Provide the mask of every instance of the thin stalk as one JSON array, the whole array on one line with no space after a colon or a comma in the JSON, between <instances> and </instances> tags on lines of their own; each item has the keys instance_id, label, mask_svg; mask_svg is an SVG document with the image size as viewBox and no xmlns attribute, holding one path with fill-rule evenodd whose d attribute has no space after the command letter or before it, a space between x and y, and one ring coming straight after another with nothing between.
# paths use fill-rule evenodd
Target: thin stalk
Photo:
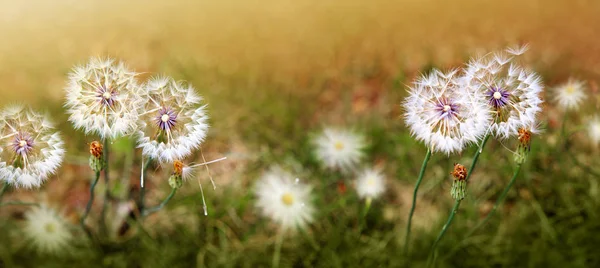
<instances>
[{"instance_id":1,"label":"thin stalk","mask_svg":"<svg viewBox=\"0 0 600 268\"><path fill-rule=\"evenodd\" d=\"M510 181L496 201L496 202L491 210L484 219L473 228L472 227L471 231L464 237L467 238L470 236L488 221L495 213L498 208L503 202L507 194L511 188L514 184L517 178L522 166L522 164L518 164L517 168L513 174L513 175Z\"/></svg>"},{"instance_id":2,"label":"thin stalk","mask_svg":"<svg viewBox=\"0 0 600 268\"><path fill-rule=\"evenodd\" d=\"M104 151L103 153L104 167L103 165L104 172L104 176L105 188L103 204L101 212L100 223L100 229L102 234L107 234L106 217L106 213L108 206L108 202L110 198L109 177L109 161L110 147L110 143L108 139L104 139L103 146Z\"/></svg>"},{"instance_id":3,"label":"thin stalk","mask_svg":"<svg viewBox=\"0 0 600 268\"><path fill-rule=\"evenodd\" d=\"M361 213L360 221L359 226L359 233L362 233L363 228L366 226L366 219L372 203L372 197L371 199L370 197L365 200L365 205L362 210Z\"/></svg>"},{"instance_id":4,"label":"thin stalk","mask_svg":"<svg viewBox=\"0 0 600 268\"><path fill-rule=\"evenodd\" d=\"M95 178L93 182L90 186L90 197L87 203L85 212L84 213L80 220L80 224L85 230L85 220L89 214L90 211L94 200L94 190L100 178L100 171L96 171L98 172L95 172Z\"/></svg>"},{"instance_id":5,"label":"thin stalk","mask_svg":"<svg viewBox=\"0 0 600 268\"><path fill-rule=\"evenodd\" d=\"M279 231L279 232L276 238L275 249L272 261L272 267L277 268L279 267L281 251L282 246L283 242L283 231Z\"/></svg>"},{"instance_id":6,"label":"thin stalk","mask_svg":"<svg viewBox=\"0 0 600 268\"><path fill-rule=\"evenodd\" d=\"M162 209L174 196L177 190L178 189L172 188L171 192L170 193L166 199L157 206L155 207L149 208L142 213L144 214L142 214L144 217L149 215Z\"/></svg>"},{"instance_id":7,"label":"thin stalk","mask_svg":"<svg viewBox=\"0 0 600 268\"><path fill-rule=\"evenodd\" d=\"M140 183L140 194L138 207L141 214L143 215L145 207L145 189L146 189L145 185L141 185ZM151 158L148 158L143 164L141 172L141 177L145 179L145 174L151 162Z\"/></svg>"},{"instance_id":8,"label":"thin stalk","mask_svg":"<svg viewBox=\"0 0 600 268\"><path fill-rule=\"evenodd\" d=\"M418 190L424 176L425 171L429 160L431 156L431 150L432 149L428 148L420 170L419 176L415 185L414 189L411 209L409 214L406 233L404 247L404 251L405 255L408 254L408 248L409 250L408 244L410 239L411 227L412 219L416 205L416 202Z\"/></svg>"},{"instance_id":9,"label":"thin stalk","mask_svg":"<svg viewBox=\"0 0 600 268\"><path fill-rule=\"evenodd\" d=\"M431 249L429 258L431 261L431 257L434 257L437 246L451 224L460 206L462 200L456 200L454 205L451 211L448 219L435 241ZM473 159L465 180L467 182L472 174L477 163L480 155L489 138L489 134L484 137L483 143L480 148L476 152ZM432 260L435 262L435 259ZM428 265L429 267L429 260Z\"/></svg>"},{"instance_id":10,"label":"thin stalk","mask_svg":"<svg viewBox=\"0 0 600 268\"><path fill-rule=\"evenodd\" d=\"M0 203L4 195L8 189L9 185L8 183L4 183L4 184L0 191Z\"/></svg>"}]
</instances>

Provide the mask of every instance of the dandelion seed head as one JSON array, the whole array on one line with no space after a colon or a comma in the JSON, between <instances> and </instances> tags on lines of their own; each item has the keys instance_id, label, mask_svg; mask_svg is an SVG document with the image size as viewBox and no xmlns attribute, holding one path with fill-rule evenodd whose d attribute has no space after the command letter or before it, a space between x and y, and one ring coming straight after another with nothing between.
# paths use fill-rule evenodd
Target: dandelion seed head
<instances>
[{"instance_id":1,"label":"dandelion seed head","mask_svg":"<svg viewBox=\"0 0 600 268\"><path fill-rule=\"evenodd\" d=\"M45 254L59 255L69 251L73 237L64 219L58 215L55 211L45 206L31 208L25 215L26 222L25 223L24 234L33 247L40 253Z\"/></svg>"},{"instance_id":2,"label":"dandelion seed head","mask_svg":"<svg viewBox=\"0 0 600 268\"><path fill-rule=\"evenodd\" d=\"M355 183L357 192L360 198L367 198L374 199L380 196L385 190L385 179L380 170L368 168L359 173Z\"/></svg>"},{"instance_id":3,"label":"dandelion seed head","mask_svg":"<svg viewBox=\"0 0 600 268\"><path fill-rule=\"evenodd\" d=\"M558 105L558 106L564 110L578 110L581 104L586 97L585 90L585 83L582 81L571 79L569 79L567 83L561 85L555 88L554 93L554 100Z\"/></svg>"},{"instance_id":4,"label":"dandelion seed head","mask_svg":"<svg viewBox=\"0 0 600 268\"><path fill-rule=\"evenodd\" d=\"M363 150L366 145L363 137L362 136L349 131L326 128L314 141L316 156L319 161L326 167L332 169L338 169L344 172L348 172L356 166L364 156Z\"/></svg>"}]
</instances>

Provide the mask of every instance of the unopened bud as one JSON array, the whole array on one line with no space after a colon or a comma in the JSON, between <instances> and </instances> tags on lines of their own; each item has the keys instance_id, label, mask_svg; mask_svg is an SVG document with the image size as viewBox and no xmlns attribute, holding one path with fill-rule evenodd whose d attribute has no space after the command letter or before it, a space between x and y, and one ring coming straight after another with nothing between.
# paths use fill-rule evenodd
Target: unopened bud
<instances>
[{"instance_id":1,"label":"unopened bud","mask_svg":"<svg viewBox=\"0 0 600 268\"><path fill-rule=\"evenodd\" d=\"M176 189L177 189L181 188L183 184L183 180L181 176L181 175L174 174L169 177L168 182L171 188Z\"/></svg>"},{"instance_id":2,"label":"unopened bud","mask_svg":"<svg viewBox=\"0 0 600 268\"><path fill-rule=\"evenodd\" d=\"M103 155L103 147L101 143L97 141L93 141L90 145L89 149L90 153L89 164L90 168L95 172L99 172L99 171L103 170L104 166Z\"/></svg>"},{"instance_id":3,"label":"unopened bud","mask_svg":"<svg viewBox=\"0 0 600 268\"><path fill-rule=\"evenodd\" d=\"M524 128L520 128L518 131L518 135L519 145L517 149L514 157L514 161L518 164L523 164L527 159L528 154L529 154L531 142L531 131L528 130Z\"/></svg>"},{"instance_id":4,"label":"unopened bud","mask_svg":"<svg viewBox=\"0 0 600 268\"><path fill-rule=\"evenodd\" d=\"M451 192L451 196L456 200L461 200L465 198L466 194L466 187L467 183L466 178L468 173L466 169L463 165L456 163L455 162L453 171L450 173L453 175L454 179L452 183Z\"/></svg>"},{"instance_id":5,"label":"unopened bud","mask_svg":"<svg viewBox=\"0 0 600 268\"><path fill-rule=\"evenodd\" d=\"M103 147L101 143L97 141L93 141L90 145L89 149L91 155L97 158L101 158L103 154Z\"/></svg>"}]
</instances>

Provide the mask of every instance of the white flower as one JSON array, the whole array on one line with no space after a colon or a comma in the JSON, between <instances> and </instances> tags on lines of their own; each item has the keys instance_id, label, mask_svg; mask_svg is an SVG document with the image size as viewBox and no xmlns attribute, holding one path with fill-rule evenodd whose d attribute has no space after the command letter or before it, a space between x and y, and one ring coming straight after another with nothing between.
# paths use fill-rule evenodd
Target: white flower
<instances>
[{"instance_id":1,"label":"white flower","mask_svg":"<svg viewBox=\"0 0 600 268\"><path fill-rule=\"evenodd\" d=\"M409 90L409 95L403 103L405 110L405 121L410 129L411 133L418 140L422 141L434 152L439 151L448 154L461 152L468 144L475 143L483 137L490 123L491 115L487 109L486 102L484 94L463 85L455 78L456 70L446 73L436 70L429 75L420 77Z\"/></svg>"},{"instance_id":2,"label":"white flower","mask_svg":"<svg viewBox=\"0 0 600 268\"><path fill-rule=\"evenodd\" d=\"M114 139L124 135L131 134L136 127L138 107L142 100L134 93L138 86L135 78L137 74L127 69L122 62L116 63L111 59L92 58L86 65L75 67L70 74L68 84L66 88L66 105L70 120L76 128L84 130L86 134L94 133L105 139Z\"/></svg>"},{"instance_id":3,"label":"white flower","mask_svg":"<svg viewBox=\"0 0 600 268\"><path fill-rule=\"evenodd\" d=\"M488 109L493 115L493 120L490 127L490 132L498 138L508 138L517 134L519 128L537 124L537 114L542 110L541 106L543 102L540 96L543 87L540 77L532 71L523 68L513 62L517 54L523 53L526 49L508 48L507 53L503 52L492 53L480 58L471 59L460 82L486 96Z\"/></svg>"},{"instance_id":4,"label":"white flower","mask_svg":"<svg viewBox=\"0 0 600 268\"><path fill-rule=\"evenodd\" d=\"M588 134L593 143L596 145L600 144L600 116L594 116L588 123Z\"/></svg>"},{"instance_id":5,"label":"white flower","mask_svg":"<svg viewBox=\"0 0 600 268\"><path fill-rule=\"evenodd\" d=\"M349 131L339 130L328 128L323 131L315 140L314 142L316 146L316 157L327 167L333 169L339 169L344 172L352 170L364 156L364 152L362 151L366 144L363 136L354 133Z\"/></svg>"},{"instance_id":6,"label":"white flower","mask_svg":"<svg viewBox=\"0 0 600 268\"><path fill-rule=\"evenodd\" d=\"M278 168L273 168L265 174L256 184L257 206L262 212L266 216L286 229L294 227L303 228L313 220L313 214L314 210L310 198L311 187L302 184L290 174Z\"/></svg>"},{"instance_id":7,"label":"white flower","mask_svg":"<svg viewBox=\"0 0 600 268\"><path fill-rule=\"evenodd\" d=\"M379 170L371 169L366 169L361 172L356 180L356 187L359 197L364 198L373 199L378 197L384 192L385 188L385 179Z\"/></svg>"},{"instance_id":8,"label":"white flower","mask_svg":"<svg viewBox=\"0 0 600 268\"><path fill-rule=\"evenodd\" d=\"M25 226L24 233L27 239L31 242L33 247L41 253L58 255L69 251L70 243L73 237L64 219L62 218L53 210L44 206L39 207L35 207L26 213L25 216L26 221Z\"/></svg>"},{"instance_id":9,"label":"white flower","mask_svg":"<svg viewBox=\"0 0 600 268\"><path fill-rule=\"evenodd\" d=\"M193 150L197 149L206 137L209 126L207 122L208 118L205 111L206 105L201 104L202 99L191 86L176 82L172 78L152 78L144 85L140 94L146 103L140 116L140 123L141 127L139 131L138 147L142 148L144 155L162 162L171 162L182 159L191 154Z\"/></svg>"},{"instance_id":10,"label":"white flower","mask_svg":"<svg viewBox=\"0 0 600 268\"><path fill-rule=\"evenodd\" d=\"M44 116L19 106L16 106L7 108L0 113L0 179L13 186L27 188L38 187L51 175L56 172L62 162L65 151L63 142L50 121Z\"/></svg>"},{"instance_id":11,"label":"white flower","mask_svg":"<svg viewBox=\"0 0 600 268\"><path fill-rule=\"evenodd\" d=\"M565 110L577 110L582 102L586 96L585 91L585 82L577 80L569 79L567 83L556 87L555 92L554 101L558 103L559 107Z\"/></svg>"}]
</instances>

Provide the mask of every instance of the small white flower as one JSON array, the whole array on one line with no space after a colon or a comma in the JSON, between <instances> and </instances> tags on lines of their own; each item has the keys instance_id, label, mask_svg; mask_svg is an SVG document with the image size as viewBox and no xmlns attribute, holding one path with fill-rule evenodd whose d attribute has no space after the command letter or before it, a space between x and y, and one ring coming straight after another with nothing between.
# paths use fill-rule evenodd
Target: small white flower
<instances>
[{"instance_id":1,"label":"small white flower","mask_svg":"<svg viewBox=\"0 0 600 268\"><path fill-rule=\"evenodd\" d=\"M209 126L207 122L208 118L205 109L206 105L201 104L202 98L195 91L193 87L179 83L170 78L162 78L158 77L150 80L144 85L140 94L146 103L140 116L140 125L138 145L143 151L143 155L162 162L171 162L183 159L197 149L206 137Z\"/></svg>"},{"instance_id":2,"label":"small white flower","mask_svg":"<svg viewBox=\"0 0 600 268\"><path fill-rule=\"evenodd\" d=\"M63 142L50 121L44 116L34 112L21 106L8 107L0 113L0 179L13 186L26 188L39 187L50 175L54 174L62 162L65 151Z\"/></svg>"},{"instance_id":3,"label":"small white flower","mask_svg":"<svg viewBox=\"0 0 600 268\"><path fill-rule=\"evenodd\" d=\"M577 110L582 102L586 97L585 90L585 83L582 81L571 79L566 83L555 88L555 92L554 101L558 103L559 107L565 110Z\"/></svg>"},{"instance_id":4,"label":"small white flower","mask_svg":"<svg viewBox=\"0 0 600 268\"><path fill-rule=\"evenodd\" d=\"M594 116L588 123L588 134L592 142L596 145L600 144L600 116Z\"/></svg>"},{"instance_id":5,"label":"small white flower","mask_svg":"<svg viewBox=\"0 0 600 268\"><path fill-rule=\"evenodd\" d=\"M532 71L523 68L514 62L516 56L524 52L524 48L507 49L508 54L502 52L492 53L480 58L471 59L461 78L463 84L486 96L488 109L493 114L493 118L489 131L498 138L508 138L517 134L519 128L537 124L537 114L542 110L541 106L543 102L540 96L543 89L540 77Z\"/></svg>"},{"instance_id":6,"label":"small white flower","mask_svg":"<svg viewBox=\"0 0 600 268\"><path fill-rule=\"evenodd\" d=\"M456 70L446 73L436 70L429 75L420 77L409 90L409 95L403 103L405 110L405 120L412 134L418 140L422 141L434 152L439 151L448 154L461 152L467 145L478 142L484 135L491 120L491 115L487 109L485 97L482 93L460 84L460 80L455 78Z\"/></svg>"},{"instance_id":7,"label":"small white flower","mask_svg":"<svg viewBox=\"0 0 600 268\"><path fill-rule=\"evenodd\" d=\"M275 222L281 225L282 229L288 229L293 227L304 228L308 223L312 222L314 210L310 198L311 187L302 184L290 174L278 168L274 168L264 174L260 180L256 184L257 206L262 212L266 216Z\"/></svg>"},{"instance_id":8,"label":"small white flower","mask_svg":"<svg viewBox=\"0 0 600 268\"><path fill-rule=\"evenodd\" d=\"M70 247L70 243L73 237L64 219L59 216L55 211L45 206L35 207L25 214L26 223L25 224L24 234L38 252L46 254L53 254L58 255L67 252Z\"/></svg>"},{"instance_id":9,"label":"small white flower","mask_svg":"<svg viewBox=\"0 0 600 268\"><path fill-rule=\"evenodd\" d=\"M356 187L359 197L364 198L373 199L378 197L384 192L385 188L385 179L379 170L371 169L366 169L361 172L356 180Z\"/></svg>"},{"instance_id":10,"label":"small white flower","mask_svg":"<svg viewBox=\"0 0 600 268\"><path fill-rule=\"evenodd\" d=\"M84 130L86 134L94 133L105 139L114 139L124 135L131 134L136 127L138 107L142 100L134 93L138 86L136 80L137 73L128 70L122 62L116 63L111 59L92 58L86 65L75 67L70 74L68 84L66 88L66 105L70 120L76 128Z\"/></svg>"},{"instance_id":11,"label":"small white flower","mask_svg":"<svg viewBox=\"0 0 600 268\"><path fill-rule=\"evenodd\" d=\"M362 151L366 145L365 142L364 137L349 131L339 130L327 128L316 138L314 142L316 146L316 156L323 164L325 166L332 169L339 169L344 172L352 170L360 161L364 156L364 152Z\"/></svg>"}]
</instances>

